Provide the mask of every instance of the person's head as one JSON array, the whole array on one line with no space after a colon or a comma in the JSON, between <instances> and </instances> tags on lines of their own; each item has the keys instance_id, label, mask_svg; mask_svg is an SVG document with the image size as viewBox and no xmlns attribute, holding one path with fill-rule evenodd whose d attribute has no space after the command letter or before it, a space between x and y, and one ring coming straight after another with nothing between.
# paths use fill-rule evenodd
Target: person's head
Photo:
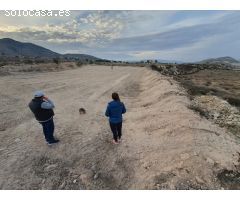
<instances>
[{"instance_id":1,"label":"person's head","mask_svg":"<svg viewBox=\"0 0 240 200\"><path fill-rule=\"evenodd\" d=\"M112 92L112 99L115 101L120 101L120 99L118 93L114 92L113 94Z\"/></svg>"},{"instance_id":2,"label":"person's head","mask_svg":"<svg viewBox=\"0 0 240 200\"><path fill-rule=\"evenodd\" d=\"M39 99L44 97L44 93L41 91L38 91L34 92L34 98L35 98Z\"/></svg>"}]
</instances>

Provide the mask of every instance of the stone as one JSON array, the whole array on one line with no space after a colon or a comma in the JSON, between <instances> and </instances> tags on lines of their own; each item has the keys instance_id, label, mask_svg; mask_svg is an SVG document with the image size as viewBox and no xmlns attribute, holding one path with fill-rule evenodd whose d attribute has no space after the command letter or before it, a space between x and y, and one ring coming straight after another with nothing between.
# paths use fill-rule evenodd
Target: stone
<instances>
[{"instance_id":1,"label":"stone","mask_svg":"<svg viewBox=\"0 0 240 200\"><path fill-rule=\"evenodd\" d=\"M66 185L66 182L64 180L63 182L59 187L59 189L64 189Z\"/></svg>"},{"instance_id":2,"label":"stone","mask_svg":"<svg viewBox=\"0 0 240 200\"><path fill-rule=\"evenodd\" d=\"M143 165L143 166L145 169L149 169L151 165L150 164L150 163L145 162Z\"/></svg>"},{"instance_id":3,"label":"stone","mask_svg":"<svg viewBox=\"0 0 240 200\"><path fill-rule=\"evenodd\" d=\"M183 161L180 161L178 165L180 167L182 167L184 163Z\"/></svg>"},{"instance_id":4,"label":"stone","mask_svg":"<svg viewBox=\"0 0 240 200\"><path fill-rule=\"evenodd\" d=\"M209 164L214 165L215 162L210 158L207 158L206 160Z\"/></svg>"},{"instance_id":5,"label":"stone","mask_svg":"<svg viewBox=\"0 0 240 200\"><path fill-rule=\"evenodd\" d=\"M73 183L76 183L78 181L75 179L74 178Z\"/></svg>"},{"instance_id":6,"label":"stone","mask_svg":"<svg viewBox=\"0 0 240 200\"><path fill-rule=\"evenodd\" d=\"M97 169L96 165L93 165L91 168L92 171L96 171L96 167Z\"/></svg>"},{"instance_id":7,"label":"stone","mask_svg":"<svg viewBox=\"0 0 240 200\"><path fill-rule=\"evenodd\" d=\"M94 176L94 180L95 180L99 177L99 173L96 173Z\"/></svg>"},{"instance_id":8,"label":"stone","mask_svg":"<svg viewBox=\"0 0 240 200\"><path fill-rule=\"evenodd\" d=\"M51 171L55 169L58 165L56 164L50 164L52 165L48 165L45 169L45 171Z\"/></svg>"},{"instance_id":9,"label":"stone","mask_svg":"<svg viewBox=\"0 0 240 200\"><path fill-rule=\"evenodd\" d=\"M203 181L200 177L196 176L196 181L201 184L205 183L204 180Z\"/></svg>"},{"instance_id":10,"label":"stone","mask_svg":"<svg viewBox=\"0 0 240 200\"><path fill-rule=\"evenodd\" d=\"M184 153L180 155L181 159L184 160L188 159L190 156L188 153Z\"/></svg>"},{"instance_id":11,"label":"stone","mask_svg":"<svg viewBox=\"0 0 240 200\"><path fill-rule=\"evenodd\" d=\"M79 174L76 174L72 175L73 178L76 179L80 176Z\"/></svg>"},{"instance_id":12,"label":"stone","mask_svg":"<svg viewBox=\"0 0 240 200\"><path fill-rule=\"evenodd\" d=\"M90 179L88 175L87 174L83 174L79 177L82 182L82 183L87 184L90 182Z\"/></svg>"}]
</instances>

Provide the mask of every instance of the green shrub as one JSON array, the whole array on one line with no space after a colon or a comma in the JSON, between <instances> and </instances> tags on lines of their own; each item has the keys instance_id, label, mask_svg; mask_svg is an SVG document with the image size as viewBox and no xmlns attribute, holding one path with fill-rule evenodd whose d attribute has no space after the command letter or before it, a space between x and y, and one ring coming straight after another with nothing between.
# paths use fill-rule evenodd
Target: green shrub
<instances>
[{"instance_id":1,"label":"green shrub","mask_svg":"<svg viewBox=\"0 0 240 200\"><path fill-rule=\"evenodd\" d=\"M58 58L53 58L53 62L56 64L59 64L60 63L60 59Z\"/></svg>"}]
</instances>

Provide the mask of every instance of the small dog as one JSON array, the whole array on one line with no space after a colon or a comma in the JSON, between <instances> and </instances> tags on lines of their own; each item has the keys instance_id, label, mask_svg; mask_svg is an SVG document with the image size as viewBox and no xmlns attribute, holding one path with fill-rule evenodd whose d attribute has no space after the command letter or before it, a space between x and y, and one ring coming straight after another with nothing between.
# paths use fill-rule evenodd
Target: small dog
<instances>
[{"instance_id":1,"label":"small dog","mask_svg":"<svg viewBox=\"0 0 240 200\"><path fill-rule=\"evenodd\" d=\"M80 108L79 110L79 114L82 115L82 114L86 114L86 110L84 108Z\"/></svg>"}]
</instances>

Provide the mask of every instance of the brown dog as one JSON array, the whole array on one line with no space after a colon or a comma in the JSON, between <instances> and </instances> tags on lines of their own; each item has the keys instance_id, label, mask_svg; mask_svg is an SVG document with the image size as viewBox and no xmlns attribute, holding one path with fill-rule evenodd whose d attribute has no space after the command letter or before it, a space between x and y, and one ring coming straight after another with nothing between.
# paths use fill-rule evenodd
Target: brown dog
<instances>
[{"instance_id":1,"label":"brown dog","mask_svg":"<svg viewBox=\"0 0 240 200\"><path fill-rule=\"evenodd\" d=\"M80 108L79 110L79 114L82 115L82 114L86 114L86 110L84 108Z\"/></svg>"}]
</instances>

